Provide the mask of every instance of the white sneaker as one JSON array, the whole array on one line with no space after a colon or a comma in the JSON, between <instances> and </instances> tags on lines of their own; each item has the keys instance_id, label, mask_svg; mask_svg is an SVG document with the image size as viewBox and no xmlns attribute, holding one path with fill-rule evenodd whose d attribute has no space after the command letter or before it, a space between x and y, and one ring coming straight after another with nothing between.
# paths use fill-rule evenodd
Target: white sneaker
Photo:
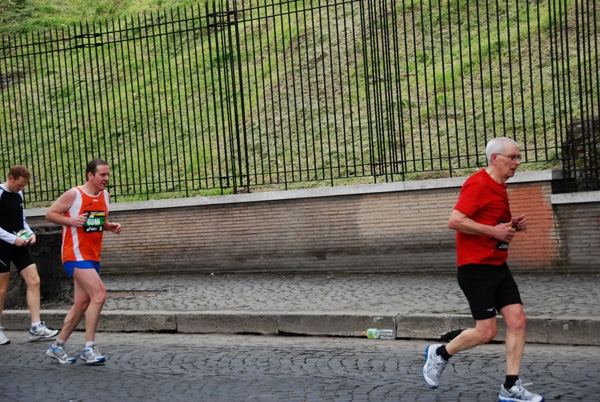
<instances>
[{"instance_id":1,"label":"white sneaker","mask_svg":"<svg viewBox=\"0 0 600 402\"><path fill-rule=\"evenodd\" d=\"M106 359L99 351L96 345L86 349L81 353L80 358L82 360L87 364L93 364L104 363Z\"/></svg>"},{"instance_id":2,"label":"white sneaker","mask_svg":"<svg viewBox=\"0 0 600 402\"><path fill-rule=\"evenodd\" d=\"M68 356L66 352L61 348L63 347L54 347L51 345L45 354L50 357L57 360L60 364L70 364L75 363L76 359L77 358L72 358Z\"/></svg>"},{"instance_id":3,"label":"white sneaker","mask_svg":"<svg viewBox=\"0 0 600 402\"><path fill-rule=\"evenodd\" d=\"M427 360L423 368L423 375L425 380L430 387L435 388L439 387L439 381L440 377L448 362L436 353L437 349L443 345L439 344L434 344L428 346L425 353L425 356Z\"/></svg>"},{"instance_id":4,"label":"white sneaker","mask_svg":"<svg viewBox=\"0 0 600 402\"><path fill-rule=\"evenodd\" d=\"M4 332L4 327L0 327L0 345L7 344L11 343L10 342L10 340L5 336L3 330Z\"/></svg>"},{"instance_id":5,"label":"white sneaker","mask_svg":"<svg viewBox=\"0 0 600 402\"><path fill-rule=\"evenodd\" d=\"M499 396L499 402L542 402L546 399L540 395L535 394L529 391L524 388L520 379L507 391L502 384Z\"/></svg>"},{"instance_id":6,"label":"white sneaker","mask_svg":"<svg viewBox=\"0 0 600 402\"><path fill-rule=\"evenodd\" d=\"M50 329L46 327L44 322L42 322L38 325L30 328L29 335L29 340L31 341L42 340L46 340L51 339L58 335L59 331L58 330Z\"/></svg>"}]
</instances>

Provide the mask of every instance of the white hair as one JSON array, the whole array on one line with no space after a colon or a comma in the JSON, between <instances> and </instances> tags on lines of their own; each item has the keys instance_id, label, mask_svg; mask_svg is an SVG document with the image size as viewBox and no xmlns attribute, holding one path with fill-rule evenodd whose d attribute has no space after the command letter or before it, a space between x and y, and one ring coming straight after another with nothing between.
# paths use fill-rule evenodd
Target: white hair
<instances>
[{"instance_id":1,"label":"white hair","mask_svg":"<svg viewBox=\"0 0 600 402\"><path fill-rule=\"evenodd\" d=\"M486 147L486 155L488 164L492 163L491 162L491 158L492 154L497 154L505 152L505 147L507 143L513 144L518 147L518 143L514 140L507 137L498 137L489 141Z\"/></svg>"}]
</instances>

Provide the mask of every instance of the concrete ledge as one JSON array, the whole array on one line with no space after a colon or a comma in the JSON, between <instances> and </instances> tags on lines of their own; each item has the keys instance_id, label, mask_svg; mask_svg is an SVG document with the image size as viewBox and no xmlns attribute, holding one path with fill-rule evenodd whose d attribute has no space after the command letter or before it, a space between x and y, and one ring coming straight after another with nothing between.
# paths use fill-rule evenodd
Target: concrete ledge
<instances>
[{"instance_id":1,"label":"concrete ledge","mask_svg":"<svg viewBox=\"0 0 600 402\"><path fill-rule=\"evenodd\" d=\"M103 312L98 328L98 332L161 332L207 334L211 333L272 335L285 334L320 336L360 337L365 330L372 327L381 328L396 328L398 338L404 339L449 340L461 331L474 325L473 319L467 315L401 315L379 314L359 312L355 313L319 313L311 312L289 313L225 312L116 311L115 311ZM528 317L527 342L560 345L577 345L600 346L600 317L583 317L576 319L569 317ZM3 325L10 330L29 329L29 312L25 310L5 310L3 316ZM50 328L60 328L67 313L62 310L43 310L40 314ZM499 316L497 341L504 341L506 329L503 319ZM85 330L83 321L76 330Z\"/></svg>"},{"instance_id":2,"label":"concrete ledge","mask_svg":"<svg viewBox=\"0 0 600 402\"><path fill-rule=\"evenodd\" d=\"M341 313L337 314L317 313L300 313L278 314L278 331L281 333L320 336L342 336L355 337L362 336L363 332L369 328L385 328L394 329L396 326L394 315L370 315L362 313L351 314Z\"/></svg>"},{"instance_id":3,"label":"concrete ledge","mask_svg":"<svg viewBox=\"0 0 600 402\"><path fill-rule=\"evenodd\" d=\"M172 199L111 203L111 212L122 211L150 210L202 206L287 200L369 194L448 188L461 188L468 177L459 177L396 182L334 187L325 187L296 190L277 191L256 193ZM562 171L545 170L545 171L518 172L507 183L522 183L548 181L562 177ZM49 208L32 208L25 210L26 217L44 217Z\"/></svg>"},{"instance_id":4,"label":"concrete ledge","mask_svg":"<svg viewBox=\"0 0 600 402\"><path fill-rule=\"evenodd\" d=\"M243 333L250 334L274 335L278 333L276 316L259 313L239 313L225 312L221 313L189 312L182 312L175 315L177 322L177 333L192 333L205 334L214 333L237 334Z\"/></svg>"},{"instance_id":5,"label":"concrete ledge","mask_svg":"<svg viewBox=\"0 0 600 402\"><path fill-rule=\"evenodd\" d=\"M98 324L98 331L107 332L177 332L177 327L178 323L177 316L171 312L154 312L116 311L108 311L101 314L101 318ZM84 319L77 328L85 330ZM60 328L61 324L55 328Z\"/></svg>"},{"instance_id":6,"label":"concrete ledge","mask_svg":"<svg viewBox=\"0 0 600 402\"><path fill-rule=\"evenodd\" d=\"M551 196L551 203L554 205L567 204L590 203L595 203L600 202L600 191L595 191L591 192L568 193L564 194L555 194Z\"/></svg>"}]
</instances>

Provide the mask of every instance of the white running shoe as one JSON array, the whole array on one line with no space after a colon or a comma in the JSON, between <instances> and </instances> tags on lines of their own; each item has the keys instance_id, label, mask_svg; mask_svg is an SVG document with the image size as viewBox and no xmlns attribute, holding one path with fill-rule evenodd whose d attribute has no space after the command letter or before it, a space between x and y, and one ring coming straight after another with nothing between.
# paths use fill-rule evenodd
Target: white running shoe
<instances>
[{"instance_id":1,"label":"white running shoe","mask_svg":"<svg viewBox=\"0 0 600 402\"><path fill-rule=\"evenodd\" d=\"M440 377L448 362L436 353L437 349L443 345L439 344L433 344L428 346L425 352L425 356L427 360L423 368L423 375L425 380L430 387L435 388L439 387L439 381Z\"/></svg>"},{"instance_id":2,"label":"white running shoe","mask_svg":"<svg viewBox=\"0 0 600 402\"><path fill-rule=\"evenodd\" d=\"M59 332L58 330L50 329L46 327L44 322L42 322L35 327L31 327L29 333L29 340L31 341L42 340L46 340L51 339L57 336Z\"/></svg>"},{"instance_id":3,"label":"white running shoe","mask_svg":"<svg viewBox=\"0 0 600 402\"><path fill-rule=\"evenodd\" d=\"M524 388L520 379L508 390L502 385L499 395L499 402L542 402L546 399L540 395L535 394L529 391Z\"/></svg>"},{"instance_id":4,"label":"white running shoe","mask_svg":"<svg viewBox=\"0 0 600 402\"><path fill-rule=\"evenodd\" d=\"M47 351L44 353L48 356L52 358L57 360L60 364L70 364L75 363L76 359L76 358L69 357L66 352L61 348L63 347L54 347L51 345Z\"/></svg>"},{"instance_id":5,"label":"white running shoe","mask_svg":"<svg viewBox=\"0 0 600 402\"><path fill-rule=\"evenodd\" d=\"M0 345L7 344L11 343L10 342L10 340L5 336L3 330L4 332L4 327L1 327L0 325Z\"/></svg>"},{"instance_id":6,"label":"white running shoe","mask_svg":"<svg viewBox=\"0 0 600 402\"><path fill-rule=\"evenodd\" d=\"M93 346L84 350L81 354L80 359L82 360L87 364L95 364L104 363L106 359L99 351L96 345Z\"/></svg>"}]
</instances>

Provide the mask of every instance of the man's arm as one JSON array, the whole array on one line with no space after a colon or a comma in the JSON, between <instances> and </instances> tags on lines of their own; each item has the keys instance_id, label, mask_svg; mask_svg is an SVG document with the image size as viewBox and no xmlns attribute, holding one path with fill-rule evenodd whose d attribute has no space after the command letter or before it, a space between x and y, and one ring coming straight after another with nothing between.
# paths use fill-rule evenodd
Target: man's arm
<instances>
[{"instance_id":1,"label":"man's arm","mask_svg":"<svg viewBox=\"0 0 600 402\"><path fill-rule=\"evenodd\" d=\"M504 242L509 243L517 230L511 227L512 222L499 224L495 226L486 225L476 222L464 213L458 210L454 209L451 214L448 224L448 227L461 233L471 235L481 235L491 237Z\"/></svg>"},{"instance_id":2,"label":"man's arm","mask_svg":"<svg viewBox=\"0 0 600 402\"><path fill-rule=\"evenodd\" d=\"M88 217L84 214L74 217L67 217L65 214L73 204L75 201L77 190L73 188L67 191L60 196L48 210L45 217L50 222L66 226L84 227L83 226L87 218Z\"/></svg>"},{"instance_id":3,"label":"man's arm","mask_svg":"<svg viewBox=\"0 0 600 402\"><path fill-rule=\"evenodd\" d=\"M14 244L17 238L17 236L1 228L0 229L0 241L3 241L9 244Z\"/></svg>"},{"instance_id":4,"label":"man's arm","mask_svg":"<svg viewBox=\"0 0 600 402\"><path fill-rule=\"evenodd\" d=\"M120 234L122 229L122 227L120 223L106 221L104 225L104 229L115 233L118 234Z\"/></svg>"}]
</instances>

